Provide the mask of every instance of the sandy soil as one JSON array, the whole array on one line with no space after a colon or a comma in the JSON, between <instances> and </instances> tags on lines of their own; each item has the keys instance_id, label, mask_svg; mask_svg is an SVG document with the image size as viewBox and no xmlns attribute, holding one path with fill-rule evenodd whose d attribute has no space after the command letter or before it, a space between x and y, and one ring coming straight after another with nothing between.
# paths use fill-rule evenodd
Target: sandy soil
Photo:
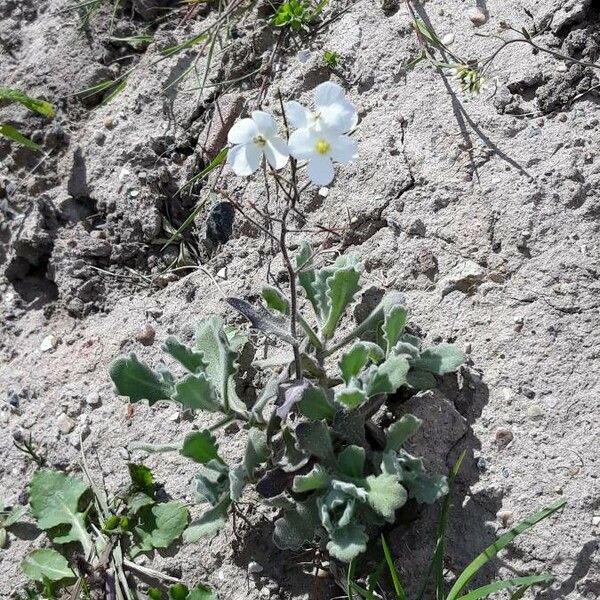
<instances>
[{"instance_id":1,"label":"sandy soil","mask_svg":"<svg viewBox=\"0 0 600 600\"><path fill-rule=\"evenodd\" d=\"M7 504L25 503L33 465L13 447L13 434L28 434L47 451L49 464L79 472L79 434L94 468L113 492L126 484L129 442L180 439L194 425L172 405L136 406L132 416L113 391L106 367L118 354L131 351L156 362L166 336L190 337L195 319L212 311L240 323L219 299L207 274L164 271L178 258L177 246L160 251L166 221L178 226L209 188L205 181L183 195L175 192L220 149L229 125L265 91L264 107L276 108L278 88L285 98L309 101L313 87L329 78L342 84L359 109L359 162L341 169L326 198L311 190L306 199L307 229L320 225L344 231L329 243L360 251L365 261L367 288L399 288L411 309L410 323L430 342L451 341L467 351L470 365L435 393L417 397L404 408L426 419L417 447L435 469L446 471L463 448L468 456L457 487L447 566L454 573L510 523L564 494L569 508L522 539L487 571L488 577L551 569L557 581L535 598L576 600L600 598L599 399L600 395L599 254L600 184L598 82L595 72L515 44L501 53L493 66L498 91L469 100L459 93L454 82L424 64L409 72L401 66L420 50L403 2L331 2L324 19L346 6L346 13L299 43L312 52L306 63L298 60L295 44L287 43L270 60L277 36L263 21L264 6L259 2L217 46L206 89L195 90L207 64L196 46L163 61L159 50L192 37L216 16L210 10L187 16L184 9L153 25L155 0L136 0L111 22L112 6L103 4L84 32L68 0L0 0L0 82L52 100L59 111L51 123L16 106L1 108L2 116L45 147L45 157L0 140L0 493ZM329 598L341 593L323 584L318 592L298 564L307 557L278 552L270 543L273 511L248 507L252 527L228 528L211 541L154 557L155 566L190 582L209 581L224 600L267 598ZM519 27L548 26L538 43L584 60L597 61L600 54L600 16L592 2L580 0L442 0L414 5L442 36L454 35L453 50L470 58L487 56L498 41L475 35L496 33L502 20ZM280 270L260 232L236 218L232 239L216 245L211 227L219 198L211 198L186 234L187 247L227 292L250 298L258 292L268 269ZM401 571L411 587L431 548L433 514L429 511L389 534ZM0 597L7 598L25 582L18 563L45 538L29 528L20 528L0 555ZM133 454L155 470L170 495L193 502L189 484L194 468L180 456ZM134 67L124 91L104 106L99 96L83 100L73 94ZM222 187L244 201L260 197L260 187L240 181L225 170ZM155 36L145 50L111 39L138 32L148 26ZM224 432L220 444L226 456L239 457L244 439ZM323 66L322 49L337 51L344 59L336 73ZM256 74L228 84L268 64L274 75ZM250 560L265 567L259 575L247 575ZM323 234L309 233L313 243L323 242ZM156 334L149 345L148 325Z\"/></svg>"}]
</instances>

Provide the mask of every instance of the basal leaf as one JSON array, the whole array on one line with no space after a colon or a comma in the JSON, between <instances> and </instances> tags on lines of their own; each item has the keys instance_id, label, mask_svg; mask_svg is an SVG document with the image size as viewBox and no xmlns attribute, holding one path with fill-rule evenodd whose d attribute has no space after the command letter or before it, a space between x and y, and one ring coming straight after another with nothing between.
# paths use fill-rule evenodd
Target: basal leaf
<instances>
[{"instance_id":1,"label":"basal leaf","mask_svg":"<svg viewBox=\"0 0 600 600\"><path fill-rule=\"evenodd\" d=\"M40 549L32 552L22 561L21 567L26 576L35 581L43 583L47 580L55 582L67 579L74 579L76 575L69 566L68 562L60 553L53 549Z\"/></svg>"},{"instance_id":2,"label":"basal leaf","mask_svg":"<svg viewBox=\"0 0 600 600\"><path fill-rule=\"evenodd\" d=\"M381 393L394 393L398 388L406 383L406 379L409 369L409 363L405 357L392 354L382 363L376 367L371 367L367 377L366 386L366 392L369 397Z\"/></svg>"},{"instance_id":3,"label":"basal leaf","mask_svg":"<svg viewBox=\"0 0 600 600\"><path fill-rule=\"evenodd\" d=\"M289 315L290 305L289 300L276 288L269 286L265 286L262 290L262 295L268 308L276 311L284 315Z\"/></svg>"},{"instance_id":4,"label":"basal leaf","mask_svg":"<svg viewBox=\"0 0 600 600\"><path fill-rule=\"evenodd\" d=\"M386 442L385 451L393 450L396 451L400 449L408 439L414 435L419 429L422 423L422 420L410 414L405 414L398 420L391 425L386 431Z\"/></svg>"},{"instance_id":5,"label":"basal leaf","mask_svg":"<svg viewBox=\"0 0 600 600\"><path fill-rule=\"evenodd\" d=\"M358 260L346 268L336 270L332 276L327 279L327 296L329 303L329 311L325 322L322 329L322 334L326 340L332 337L339 320L354 297L355 293L360 289L359 283L360 275L358 268Z\"/></svg>"},{"instance_id":6,"label":"basal leaf","mask_svg":"<svg viewBox=\"0 0 600 600\"><path fill-rule=\"evenodd\" d=\"M15 89L0 87L0 103L5 102L18 102L30 110L48 118L52 118L55 114L54 106L49 102L31 97L20 91Z\"/></svg>"},{"instance_id":7,"label":"basal leaf","mask_svg":"<svg viewBox=\"0 0 600 600\"><path fill-rule=\"evenodd\" d=\"M306 388L297 404L298 412L311 420L320 420L324 419L330 421L332 420L335 412L334 406L327 397L323 389L316 386L310 386Z\"/></svg>"},{"instance_id":8,"label":"basal leaf","mask_svg":"<svg viewBox=\"0 0 600 600\"><path fill-rule=\"evenodd\" d=\"M15 505L6 517L2 521L2 517L0 515L0 527L8 528L15 524L27 513L28 509L26 506Z\"/></svg>"},{"instance_id":9,"label":"basal leaf","mask_svg":"<svg viewBox=\"0 0 600 600\"><path fill-rule=\"evenodd\" d=\"M269 458L271 452L268 445L266 433L257 428L251 428L248 432L248 437L244 457L243 466L249 478L253 478L255 474L256 469Z\"/></svg>"},{"instance_id":10,"label":"basal leaf","mask_svg":"<svg viewBox=\"0 0 600 600\"><path fill-rule=\"evenodd\" d=\"M168 548L175 540L181 536L188 524L189 514L187 508L181 503L177 501L170 501L165 503L156 504L151 507L142 508L138 513L138 522L134 529L134 533L137 540L137 546L131 551L134 556L142 552L148 552L156 548Z\"/></svg>"},{"instance_id":11,"label":"basal leaf","mask_svg":"<svg viewBox=\"0 0 600 600\"><path fill-rule=\"evenodd\" d=\"M415 498L420 503L433 504L446 495L449 490L447 478L441 475L425 473L419 473L407 483L411 496Z\"/></svg>"},{"instance_id":12,"label":"basal leaf","mask_svg":"<svg viewBox=\"0 0 600 600\"><path fill-rule=\"evenodd\" d=\"M184 456L190 458L194 461L202 464L206 464L213 460L222 461L218 454L218 446L215 437L207 430L201 431L193 431L187 434L180 452Z\"/></svg>"},{"instance_id":13,"label":"basal leaf","mask_svg":"<svg viewBox=\"0 0 600 600\"><path fill-rule=\"evenodd\" d=\"M287 473L296 471L306 465L310 459L310 454L297 448L295 444L295 439L290 429L287 427L283 429L282 436L284 441L285 447L284 455L278 464L281 469Z\"/></svg>"},{"instance_id":14,"label":"basal leaf","mask_svg":"<svg viewBox=\"0 0 600 600\"><path fill-rule=\"evenodd\" d=\"M348 445L337 456L337 464L340 471L346 476L354 479L363 477L363 473L366 454L363 447L352 445Z\"/></svg>"},{"instance_id":15,"label":"basal leaf","mask_svg":"<svg viewBox=\"0 0 600 600\"><path fill-rule=\"evenodd\" d=\"M295 432L297 441L299 448L316 457L328 463L333 463L335 459L329 429L325 421L313 421L306 423L301 423L296 426Z\"/></svg>"},{"instance_id":16,"label":"basal leaf","mask_svg":"<svg viewBox=\"0 0 600 600\"><path fill-rule=\"evenodd\" d=\"M407 317L407 312L406 308L400 305L395 305L386 311L384 319L383 330L384 339L386 342L386 353L389 355L396 344L401 334L403 333Z\"/></svg>"},{"instance_id":17,"label":"basal leaf","mask_svg":"<svg viewBox=\"0 0 600 600\"><path fill-rule=\"evenodd\" d=\"M209 381L204 373L195 374L189 374L175 384L175 392L172 398L186 408L197 410L204 410L212 412L216 412L222 409L217 391L211 381Z\"/></svg>"},{"instance_id":18,"label":"basal leaf","mask_svg":"<svg viewBox=\"0 0 600 600\"><path fill-rule=\"evenodd\" d=\"M322 489L326 489L330 483L330 478L326 470L321 465L317 464L313 466L311 471L305 475L298 475L294 477L292 489L294 492L299 493Z\"/></svg>"},{"instance_id":19,"label":"basal leaf","mask_svg":"<svg viewBox=\"0 0 600 600\"><path fill-rule=\"evenodd\" d=\"M296 267L298 270L298 280L313 308L318 320L323 321L326 317L326 308L323 304L321 298L326 298L326 285L324 281L317 279L316 272L313 267L312 254L312 250L308 244L304 243L301 247L299 253L296 258Z\"/></svg>"},{"instance_id":20,"label":"basal leaf","mask_svg":"<svg viewBox=\"0 0 600 600\"><path fill-rule=\"evenodd\" d=\"M36 519L39 528L46 531L59 526L64 526L66 531L59 536L54 536L53 540L59 544L76 541L81 543L86 554L91 550L92 544L86 526L85 514L79 510L79 502L84 493L88 490L88 486L78 478L69 476L57 471L45 469L37 471L33 476L30 487L30 503L33 515Z\"/></svg>"},{"instance_id":21,"label":"basal leaf","mask_svg":"<svg viewBox=\"0 0 600 600\"><path fill-rule=\"evenodd\" d=\"M350 524L342 528L336 530L330 534L330 540L327 544L327 551L334 557L344 562L349 562L365 551L368 538L362 526L357 524Z\"/></svg>"},{"instance_id":22,"label":"basal leaf","mask_svg":"<svg viewBox=\"0 0 600 600\"><path fill-rule=\"evenodd\" d=\"M439 375L443 375L447 373L454 372L461 365L465 362L465 354L453 345L445 344L427 350L421 353L418 359L413 362L414 367L426 370Z\"/></svg>"},{"instance_id":23,"label":"basal leaf","mask_svg":"<svg viewBox=\"0 0 600 600\"><path fill-rule=\"evenodd\" d=\"M342 355L339 364L344 382L348 385L352 379L358 377L361 372L369 360L375 363L379 363L384 358L384 354L380 347L373 343L361 341L357 341L347 352Z\"/></svg>"},{"instance_id":24,"label":"basal leaf","mask_svg":"<svg viewBox=\"0 0 600 600\"><path fill-rule=\"evenodd\" d=\"M394 475L386 474L368 476L366 482L368 490L368 501L373 510L385 518L390 521L393 519L395 511L406 503L407 497L407 492Z\"/></svg>"},{"instance_id":25,"label":"basal leaf","mask_svg":"<svg viewBox=\"0 0 600 600\"><path fill-rule=\"evenodd\" d=\"M205 537L211 536L215 534L225 525L227 518L227 514L230 503L230 499L226 497L218 505L207 511L199 518L191 522L189 526L183 533L183 538L186 543L195 542Z\"/></svg>"},{"instance_id":26,"label":"basal leaf","mask_svg":"<svg viewBox=\"0 0 600 600\"><path fill-rule=\"evenodd\" d=\"M355 409L364 403L367 399L365 392L360 388L353 386L341 387L336 390L335 397L335 401L349 410Z\"/></svg>"},{"instance_id":27,"label":"basal leaf","mask_svg":"<svg viewBox=\"0 0 600 600\"><path fill-rule=\"evenodd\" d=\"M115 385L118 395L128 396L131 402L136 402L146 398L151 405L158 401L170 399L173 389L172 383L165 379L165 375L152 370L144 363L138 360L134 353L127 358L118 358L111 364L109 373Z\"/></svg>"},{"instance_id":28,"label":"basal leaf","mask_svg":"<svg viewBox=\"0 0 600 600\"><path fill-rule=\"evenodd\" d=\"M285 512L283 516L276 520L273 536L273 541L278 548L284 550L298 550L305 544L312 541L315 535L315 530L319 523L316 505L311 500L304 503L297 503L296 508Z\"/></svg>"},{"instance_id":29,"label":"basal leaf","mask_svg":"<svg viewBox=\"0 0 600 600\"><path fill-rule=\"evenodd\" d=\"M424 391L437 388L437 382L434 375L430 372L424 370L411 368L408 373L407 378L407 383L410 387L419 391Z\"/></svg>"},{"instance_id":30,"label":"basal leaf","mask_svg":"<svg viewBox=\"0 0 600 600\"><path fill-rule=\"evenodd\" d=\"M228 493L229 489L229 467L220 460L214 459L200 465L198 473L192 481L198 495L198 502L208 502L215 507L221 500L224 495Z\"/></svg>"},{"instance_id":31,"label":"basal leaf","mask_svg":"<svg viewBox=\"0 0 600 600\"><path fill-rule=\"evenodd\" d=\"M204 371L205 364L203 358L203 354L181 343L175 337L168 337L163 346L163 350L169 354L189 371L194 374Z\"/></svg>"}]
</instances>

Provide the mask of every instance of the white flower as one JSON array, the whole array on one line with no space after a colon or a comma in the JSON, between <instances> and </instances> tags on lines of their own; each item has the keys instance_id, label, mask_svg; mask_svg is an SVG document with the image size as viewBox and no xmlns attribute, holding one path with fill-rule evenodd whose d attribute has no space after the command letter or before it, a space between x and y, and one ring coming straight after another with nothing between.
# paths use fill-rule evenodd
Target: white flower
<instances>
[{"instance_id":1,"label":"white flower","mask_svg":"<svg viewBox=\"0 0 600 600\"><path fill-rule=\"evenodd\" d=\"M251 118L244 118L235 123L228 133L228 142L234 145L228 153L228 162L236 174L240 176L249 176L259 168L263 155L271 166L275 169L282 169L288 161L288 151L286 141L277 135L277 124L271 115L262 111L253 111Z\"/></svg>"},{"instance_id":2,"label":"white flower","mask_svg":"<svg viewBox=\"0 0 600 600\"><path fill-rule=\"evenodd\" d=\"M315 89L315 103L316 109L314 113L298 103L293 101L286 104L286 114L290 123L298 129L290 135L288 146L290 154L296 159L308 161L308 177L315 184L322 186L328 185L334 178L333 161L340 163L347 163L357 157L357 142L344 135L356 126L358 116L355 107L345 98L343 88L331 82L324 82Z\"/></svg>"},{"instance_id":3,"label":"white flower","mask_svg":"<svg viewBox=\"0 0 600 600\"><path fill-rule=\"evenodd\" d=\"M358 121L357 110L345 96L343 88L332 82L324 82L315 88L314 102L316 109L314 113L296 101L286 102L286 115L288 120L293 127L298 129L311 128L328 128L339 133L346 133L354 129Z\"/></svg>"},{"instance_id":4,"label":"white flower","mask_svg":"<svg viewBox=\"0 0 600 600\"><path fill-rule=\"evenodd\" d=\"M315 185L326 186L334 179L333 161L344 164L349 162L357 157L357 141L328 129L305 128L297 130L292 133L288 144L290 153L296 159L308 161L308 177Z\"/></svg>"}]
</instances>

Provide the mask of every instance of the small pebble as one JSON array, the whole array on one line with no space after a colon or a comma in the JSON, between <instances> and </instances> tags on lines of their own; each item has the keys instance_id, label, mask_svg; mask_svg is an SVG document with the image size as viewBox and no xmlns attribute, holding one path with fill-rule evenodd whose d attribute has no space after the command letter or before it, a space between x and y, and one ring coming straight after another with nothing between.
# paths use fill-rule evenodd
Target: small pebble
<instances>
[{"instance_id":1,"label":"small pebble","mask_svg":"<svg viewBox=\"0 0 600 600\"><path fill-rule=\"evenodd\" d=\"M76 425L74 420L69 417L66 413L61 413L57 419L56 424L58 429L62 434L66 435L72 432Z\"/></svg>"},{"instance_id":2,"label":"small pebble","mask_svg":"<svg viewBox=\"0 0 600 600\"><path fill-rule=\"evenodd\" d=\"M50 334L43 339L40 345L40 349L43 353L54 349L58 343L57 339L54 335Z\"/></svg>"},{"instance_id":3,"label":"small pebble","mask_svg":"<svg viewBox=\"0 0 600 600\"><path fill-rule=\"evenodd\" d=\"M508 446L512 441L514 437L512 432L510 429L503 427L499 427L495 433L495 442L498 447L502 449Z\"/></svg>"},{"instance_id":4,"label":"small pebble","mask_svg":"<svg viewBox=\"0 0 600 600\"><path fill-rule=\"evenodd\" d=\"M542 408L538 405L531 405L527 410L527 416L532 420L538 420L544 417L544 412Z\"/></svg>"},{"instance_id":5,"label":"small pebble","mask_svg":"<svg viewBox=\"0 0 600 600\"><path fill-rule=\"evenodd\" d=\"M449 33L445 35L444 35L441 41L445 46L449 46L454 42L455 38L455 37L454 33Z\"/></svg>"},{"instance_id":6,"label":"small pebble","mask_svg":"<svg viewBox=\"0 0 600 600\"><path fill-rule=\"evenodd\" d=\"M486 459L482 457L479 457L476 462L476 465L479 470L483 472L487 470L488 466Z\"/></svg>"},{"instance_id":7,"label":"small pebble","mask_svg":"<svg viewBox=\"0 0 600 600\"><path fill-rule=\"evenodd\" d=\"M310 50L306 49L301 49L297 54L297 59L301 64L305 64L310 60L311 54L312 54Z\"/></svg>"},{"instance_id":8,"label":"small pebble","mask_svg":"<svg viewBox=\"0 0 600 600\"><path fill-rule=\"evenodd\" d=\"M141 330L137 334L135 339L145 346L149 346L154 343L155 335L156 333L154 329L150 324L146 323Z\"/></svg>"},{"instance_id":9,"label":"small pebble","mask_svg":"<svg viewBox=\"0 0 600 600\"><path fill-rule=\"evenodd\" d=\"M594 515L592 518L592 524L593 526L597 526L600 525L600 515Z\"/></svg>"},{"instance_id":10,"label":"small pebble","mask_svg":"<svg viewBox=\"0 0 600 600\"><path fill-rule=\"evenodd\" d=\"M468 12L468 16L472 23L477 27L484 25L487 22L488 18L485 12L479 8L473 8Z\"/></svg>"},{"instance_id":11,"label":"small pebble","mask_svg":"<svg viewBox=\"0 0 600 600\"><path fill-rule=\"evenodd\" d=\"M325 187L320 187L318 191L318 195L321 197L325 198L328 196L329 192L329 188Z\"/></svg>"},{"instance_id":12,"label":"small pebble","mask_svg":"<svg viewBox=\"0 0 600 600\"><path fill-rule=\"evenodd\" d=\"M85 403L90 406L90 407L95 408L99 407L101 404L101 400L100 395L96 392L91 392L85 396Z\"/></svg>"},{"instance_id":13,"label":"small pebble","mask_svg":"<svg viewBox=\"0 0 600 600\"><path fill-rule=\"evenodd\" d=\"M262 566L258 562L254 561L250 561L247 568L249 574L255 574L260 573L264 570Z\"/></svg>"},{"instance_id":14,"label":"small pebble","mask_svg":"<svg viewBox=\"0 0 600 600\"><path fill-rule=\"evenodd\" d=\"M507 510L501 510L497 512L496 517L503 527L507 527L513 522L514 512Z\"/></svg>"}]
</instances>

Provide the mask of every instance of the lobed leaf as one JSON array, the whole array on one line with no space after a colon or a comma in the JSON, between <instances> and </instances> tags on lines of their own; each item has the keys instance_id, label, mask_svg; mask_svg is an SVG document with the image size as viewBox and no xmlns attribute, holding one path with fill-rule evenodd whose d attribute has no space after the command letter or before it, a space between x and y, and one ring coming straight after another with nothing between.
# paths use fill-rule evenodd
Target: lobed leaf
<instances>
[{"instance_id":1,"label":"lobed leaf","mask_svg":"<svg viewBox=\"0 0 600 600\"><path fill-rule=\"evenodd\" d=\"M119 395L128 396L131 402L136 402L146 398L151 406L157 401L170 399L173 389L172 382L163 374L149 368L145 363L138 360L133 352L128 358L118 358L111 364L109 372Z\"/></svg>"},{"instance_id":2,"label":"lobed leaf","mask_svg":"<svg viewBox=\"0 0 600 600\"><path fill-rule=\"evenodd\" d=\"M326 280L328 304L329 308L326 320L322 329L322 334L326 340L332 337L339 320L344 313L348 305L353 299L355 294L360 288L359 284L360 272L357 267L358 263L355 258L348 267L336 270L331 277Z\"/></svg>"},{"instance_id":3,"label":"lobed leaf","mask_svg":"<svg viewBox=\"0 0 600 600\"><path fill-rule=\"evenodd\" d=\"M134 529L134 533L138 543L132 550L132 556L158 548L168 548L175 540L181 536L188 524L189 514L187 508L181 503L177 501L171 501L142 508L138 513L138 522Z\"/></svg>"},{"instance_id":4,"label":"lobed leaf","mask_svg":"<svg viewBox=\"0 0 600 600\"><path fill-rule=\"evenodd\" d=\"M414 367L432 372L438 375L442 375L456 371L457 368L465 362L465 354L453 345L445 344L426 350L420 354L419 358L413 362Z\"/></svg>"},{"instance_id":5,"label":"lobed leaf","mask_svg":"<svg viewBox=\"0 0 600 600\"><path fill-rule=\"evenodd\" d=\"M201 464L206 464L214 460L223 462L218 453L218 446L216 442L216 438L207 430L201 431L194 431L187 434L180 452L184 456L192 459L192 460Z\"/></svg>"},{"instance_id":6,"label":"lobed leaf","mask_svg":"<svg viewBox=\"0 0 600 600\"><path fill-rule=\"evenodd\" d=\"M392 450L396 451L400 449L408 439L414 435L418 431L422 424L422 420L410 414L405 414L398 420L393 423L386 431L386 443L385 450L388 451Z\"/></svg>"},{"instance_id":7,"label":"lobed leaf","mask_svg":"<svg viewBox=\"0 0 600 600\"><path fill-rule=\"evenodd\" d=\"M370 475L366 480L368 491L368 501L373 510L388 520L392 520L396 510L405 504L408 496L406 491L402 485L398 482L396 477L390 474L382 474L378 475Z\"/></svg>"},{"instance_id":8,"label":"lobed leaf","mask_svg":"<svg viewBox=\"0 0 600 600\"><path fill-rule=\"evenodd\" d=\"M383 334L386 345L386 354L390 354L404 330L407 317L407 311L405 307L401 305L395 305L385 312L383 327Z\"/></svg>"},{"instance_id":9,"label":"lobed leaf","mask_svg":"<svg viewBox=\"0 0 600 600\"><path fill-rule=\"evenodd\" d=\"M40 549L32 552L21 562L21 567L26 576L35 581L44 583L48 580L54 582L61 581L67 579L74 579L76 575L69 566L68 562L60 553L53 549Z\"/></svg>"},{"instance_id":10,"label":"lobed leaf","mask_svg":"<svg viewBox=\"0 0 600 600\"><path fill-rule=\"evenodd\" d=\"M366 392L368 397L383 393L387 394L394 393L398 388L406 383L406 378L410 367L408 362L405 357L392 354L382 363L379 366L371 368L368 374L366 384Z\"/></svg>"},{"instance_id":11,"label":"lobed leaf","mask_svg":"<svg viewBox=\"0 0 600 600\"><path fill-rule=\"evenodd\" d=\"M173 396L173 400L180 402L185 409L204 410L212 412L216 412L222 410L222 408L217 391L213 384L209 381L204 373L195 374L189 374L176 383Z\"/></svg>"},{"instance_id":12,"label":"lobed leaf","mask_svg":"<svg viewBox=\"0 0 600 600\"><path fill-rule=\"evenodd\" d=\"M329 486L330 480L329 474L321 465L317 464L313 466L311 471L305 475L298 475L294 477L292 490L297 493L301 493L316 490L326 489Z\"/></svg>"},{"instance_id":13,"label":"lobed leaf","mask_svg":"<svg viewBox=\"0 0 600 600\"><path fill-rule=\"evenodd\" d=\"M342 528L336 530L330 534L330 540L327 544L327 549L332 556L344 562L349 562L356 557L365 551L368 538L362 526L358 524L350 524Z\"/></svg>"},{"instance_id":14,"label":"lobed leaf","mask_svg":"<svg viewBox=\"0 0 600 600\"><path fill-rule=\"evenodd\" d=\"M194 374L204 371L205 365L203 358L203 354L181 343L175 338L171 336L167 338L162 348L166 352L172 356L176 360L189 371Z\"/></svg>"},{"instance_id":15,"label":"lobed leaf","mask_svg":"<svg viewBox=\"0 0 600 600\"><path fill-rule=\"evenodd\" d=\"M361 372L369 361L375 363L379 363L384 357L384 353L378 345L370 342L361 341L357 341L347 352L342 355L339 365L342 373L342 377L348 386L352 378L358 377Z\"/></svg>"}]
</instances>

